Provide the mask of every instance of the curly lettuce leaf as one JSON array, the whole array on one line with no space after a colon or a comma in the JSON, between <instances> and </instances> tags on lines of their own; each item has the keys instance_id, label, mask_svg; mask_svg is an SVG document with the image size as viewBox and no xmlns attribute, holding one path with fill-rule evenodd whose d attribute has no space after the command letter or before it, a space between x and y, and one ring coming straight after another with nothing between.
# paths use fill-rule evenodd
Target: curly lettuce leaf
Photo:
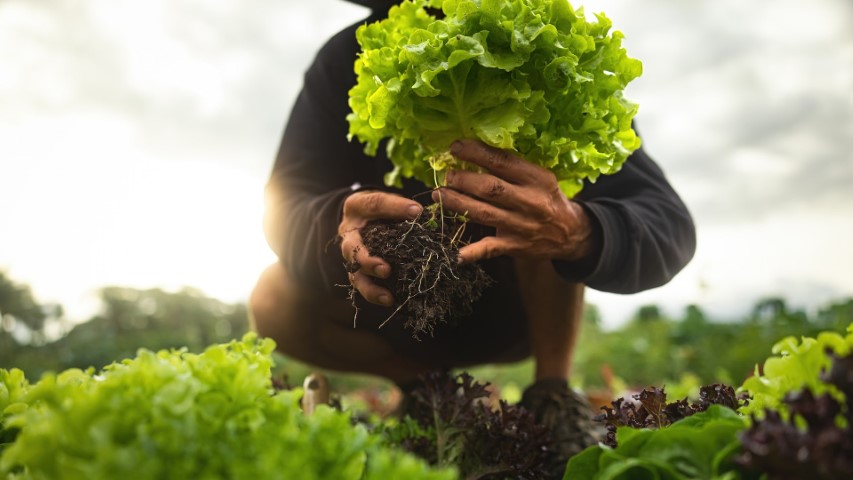
<instances>
[{"instance_id":1,"label":"curly lettuce leaf","mask_svg":"<svg viewBox=\"0 0 853 480\"><path fill-rule=\"evenodd\" d=\"M0 407L4 407L1 427L15 434L0 451L0 478L33 479L213 479L236 478L266 479L295 478L308 480L405 478L427 480L450 480L458 477L452 469L436 469L404 452L395 451L361 425L353 425L350 415L321 405L311 416L303 415L299 404L301 390L274 392L271 380L273 342L248 334L243 340L210 347L199 355L180 350L153 352L141 349L135 358L116 363L97 373L73 369L57 374L47 374L37 383L27 387L19 370L0 370Z\"/></svg>"},{"instance_id":2,"label":"curly lettuce leaf","mask_svg":"<svg viewBox=\"0 0 853 480\"><path fill-rule=\"evenodd\" d=\"M435 185L436 173L448 166L446 153L452 141L463 138L478 139L491 146L509 150L554 172L564 192L570 196L579 191L585 178L595 181L598 175L615 173L641 142L630 125L638 107L621 95L626 85L643 72L641 62L628 57L621 45L622 32L610 32L612 22L602 14L596 15L596 22L587 22L582 9L576 10L565 0L407 0L391 9L387 19L358 28L356 35L362 50L354 65L358 83L350 90L350 136L364 143L366 154L375 155L382 141L388 138L387 151L395 170L386 176L386 183L399 186L400 178L414 177L428 185ZM442 18L431 15L425 7L441 8Z\"/></svg>"},{"instance_id":3,"label":"curly lettuce leaf","mask_svg":"<svg viewBox=\"0 0 853 480\"><path fill-rule=\"evenodd\" d=\"M853 352L853 324L850 324L845 335L834 332L821 332L816 338L804 337L800 339L788 337L775 344L772 349L773 356L765 360L761 374L757 365L755 374L744 382L741 389L747 392L751 398L749 404L739 409L742 414L763 417L765 409L779 410L783 417L787 418L788 409L783 400L787 394L794 393L806 388L816 395L828 393L841 402L845 401L843 393L835 387L821 378L821 373L828 370L832 363L832 355L845 356Z\"/></svg>"},{"instance_id":4,"label":"curly lettuce leaf","mask_svg":"<svg viewBox=\"0 0 853 480\"><path fill-rule=\"evenodd\" d=\"M19 414L26 410L27 406L25 399L30 386L22 370L16 369L6 370L0 368L0 454L2 454L3 450L14 441L18 433L17 429L6 425L8 420L12 415Z\"/></svg>"}]
</instances>

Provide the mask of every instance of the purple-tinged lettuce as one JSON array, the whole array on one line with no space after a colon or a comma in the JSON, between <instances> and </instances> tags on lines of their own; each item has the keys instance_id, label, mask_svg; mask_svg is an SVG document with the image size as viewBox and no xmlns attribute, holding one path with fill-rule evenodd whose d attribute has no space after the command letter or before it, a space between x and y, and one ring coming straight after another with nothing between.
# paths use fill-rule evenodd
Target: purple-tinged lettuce
<instances>
[{"instance_id":1,"label":"purple-tinged lettuce","mask_svg":"<svg viewBox=\"0 0 853 480\"><path fill-rule=\"evenodd\" d=\"M809 388L786 395L782 400L788 414L786 419L776 410L766 410L762 418L753 418L753 425L740 436L744 452L736 458L736 462L748 469L764 473L769 480L797 480L806 478L817 480L837 480L853 478L853 354L842 358L834 358L832 369L821 376L822 380L831 385L844 395L843 403L828 392L815 396Z\"/></svg>"},{"instance_id":2,"label":"purple-tinged lettuce","mask_svg":"<svg viewBox=\"0 0 853 480\"><path fill-rule=\"evenodd\" d=\"M551 453L548 449L549 433L545 427L537 424L529 412L501 401L494 408L487 403L489 393L486 385L476 382L466 373L453 377L440 373L432 373L422 376L423 384L411 393L411 402L407 407L407 417L397 426L385 428L390 442L398 444L439 467L455 466L459 470L461 478L472 480L513 478L534 480L546 477L545 469Z\"/></svg>"},{"instance_id":3,"label":"purple-tinged lettuce","mask_svg":"<svg viewBox=\"0 0 853 480\"><path fill-rule=\"evenodd\" d=\"M712 405L719 405L736 411L740 402L736 396L733 387L722 384L714 384L700 387L699 399L698 403L689 403L686 398L672 402L668 402L664 388L649 387L631 397L638 403L628 401L624 398L615 399L609 407L602 407L605 413L599 416L598 420L604 422L608 432L604 443L613 448L617 448L617 429L621 427L660 429L668 426L682 419L707 410Z\"/></svg>"}]
</instances>

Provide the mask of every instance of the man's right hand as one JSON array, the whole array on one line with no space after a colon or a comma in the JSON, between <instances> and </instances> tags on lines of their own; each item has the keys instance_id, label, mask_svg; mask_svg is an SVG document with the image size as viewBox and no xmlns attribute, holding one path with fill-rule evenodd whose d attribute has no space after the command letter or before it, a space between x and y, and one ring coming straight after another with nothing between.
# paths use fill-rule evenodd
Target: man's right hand
<instances>
[{"instance_id":1,"label":"man's right hand","mask_svg":"<svg viewBox=\"0 0 853 480\"><path fill-rule=\"evenodd\" d=\"M378 191L360 191L352 194L344 201L342 218L338 231L341 238L342 255L349 265L358 265L358 269L349 274L349 279L354 288L370 303L386 306L393 306L394 299L390 291L377 285L371 278L388 278L392 267L381 258L369 255L358 230L372 220L412 220L418 217L423 208L419 203L395 194Z\"/></svg>"}]
</instances>

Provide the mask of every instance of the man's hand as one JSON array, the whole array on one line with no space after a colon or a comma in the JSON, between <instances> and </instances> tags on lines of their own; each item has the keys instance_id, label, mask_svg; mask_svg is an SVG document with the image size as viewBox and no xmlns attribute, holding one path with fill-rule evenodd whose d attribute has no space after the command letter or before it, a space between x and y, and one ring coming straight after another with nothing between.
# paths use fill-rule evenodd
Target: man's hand
<instances>
[{"instance_id":1,"label":"man's hand","mask_svg":"<svg viewBox=\"0 0 853 480\"><path fill-rule=\"evenodd\" d=\"M435 202L442 201L445 208L458 213L465 213L472 222L496 228L496 235L487 237L460 249L460 262L466 263L503 255L520 258L545 259L559 259L576 262L588 261L598 256L601 240L592 222L581 205L566 198L559 188L555 175L546 169L532 164L506 151L494 148L474 140L460 140L451 145L451 153L460 160L482 167L488 173L480 173L458 170L447 172L446 186L433 192L432 197Z\"/></svg>"},{"instance_id":2,"label":"man's hand","mask_svg":"<svg viewBox=\"0 0 853 480\"><path fill-rule=\"evenodd\" d=\"M417 218L423 207L416 202L394 194L377 191L361 191L352 194L344 201L342 218L338 231L341 238L342 255L349 265L358 265L357 269L349 274L350 283L366 300L372 303L387 306L393 305L394 300L390 291L375 284L371 278L388 278L392 269L383 259L369 255L358 230L372 220L386 219L391 220L409 220Z\"/></svg>"}]
</instances>

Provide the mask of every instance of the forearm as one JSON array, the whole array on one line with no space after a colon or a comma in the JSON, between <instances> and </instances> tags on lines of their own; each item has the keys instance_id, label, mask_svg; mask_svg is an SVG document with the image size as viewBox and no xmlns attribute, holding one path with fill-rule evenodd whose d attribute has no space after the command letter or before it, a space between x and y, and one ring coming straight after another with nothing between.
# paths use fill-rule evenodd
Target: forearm
<instances>
[{"instance_id":1,"label":"forearm","mask_svg":"<svg viewBox=\"0 0 853 480\"><path fill-rule=\"evenodd\" d=\"M335 284L347 283L340 251L331 245L336 239L343 201L352 191L350 187L353 183L365 180L359 176L367 168L359 144L347 142L347 90L355 81L352 66L356 53L354 35L355 25L334 37L323 47L306 73L304 86L296 100L282 138L270 179L265 190L266 207L264 225L268 242L292 277L313 287L333 289Z\"/></svg>"},{"instance_id":2,"label":"forearm","mask_svg":"<svg viewBox=\"0 0 853 480\"><path fill-rule=\"evenodd\" d=\"M337 236L341 207L346 198L351 192L351 188L337 188L321 194L312 194L306 191L290 191L285 195L279 186L271 182L266 189L266 207L264 219L264 230L268 243L292 278L296 279L310 287L331 291L336 284L346 284L346 275L340 255L334 254L340 251L333 246Z\"/></svg>"}]
</instances>

